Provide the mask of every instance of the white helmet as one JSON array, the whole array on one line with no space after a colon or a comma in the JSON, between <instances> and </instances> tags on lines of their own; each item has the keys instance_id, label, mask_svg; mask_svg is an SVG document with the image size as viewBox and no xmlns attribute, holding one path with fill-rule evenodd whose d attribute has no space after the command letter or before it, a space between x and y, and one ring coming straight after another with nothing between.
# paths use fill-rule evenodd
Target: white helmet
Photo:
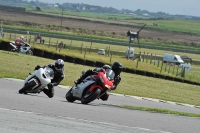
<instances>
[{"instance_id":1,"label":"white helmet","mask_svg":"<svg viewBox=\"0 0 200 133\"><path fill-rule=\"evenodd\" d=\"M61 59L57 59L55 63L55 68L56 70L60 70L63 69L64 65L64 61Z\"/></svg>"},{"instance_id":2,"label":"white helmet","mask_svg":"<svg viewBox=\"0 0 200 133\"><path fill-rule=\"evenodd\" d=\"M23 41L24 37L24 36L20 36L20 37Z\"/></svg>"}]
</instances>

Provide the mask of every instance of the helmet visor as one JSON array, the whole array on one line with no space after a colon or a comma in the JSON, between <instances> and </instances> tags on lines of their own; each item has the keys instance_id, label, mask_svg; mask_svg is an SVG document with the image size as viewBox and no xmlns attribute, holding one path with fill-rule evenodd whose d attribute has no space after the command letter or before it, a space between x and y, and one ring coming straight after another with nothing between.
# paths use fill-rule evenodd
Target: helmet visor
<instances>
[{"instance_id":1,"label":"helmet visor","mask_svg":"<svg viewBox=\"0 0 200 133\"><path fill-rule=\"evenodd\" d=\"M56 71L61 71L63 67L63 65L55 64L55 67Z\"/></svg>"}]
</instances>

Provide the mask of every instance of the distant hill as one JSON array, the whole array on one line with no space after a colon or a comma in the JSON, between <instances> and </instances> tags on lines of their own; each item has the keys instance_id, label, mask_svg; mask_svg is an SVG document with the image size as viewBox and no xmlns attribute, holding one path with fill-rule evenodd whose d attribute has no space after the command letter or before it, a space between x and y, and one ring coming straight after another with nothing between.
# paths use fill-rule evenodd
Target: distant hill
<instances>
[{"instance_id":1,"label":"distant hill","mask_svg":"<svg viewBox=\"0 0 200 133\"><path fill-rule=\"evenodd\" d=\"M39 0L29 2L24 0L17 0L17 3L16 0L0 0L0 4L4 5L17 6L22 6L26 5L38 7L45 8L59 8L77 12L86 12L101 13L120 14L128 14L130 15L142 17L146 19L177 19L196 20L200 20L200 17L184 15L171 15L167 13L161 12L155 12L157 13L146 11L148 10L142 10L140 9L133 11L126 9L119 10L111 7L105 7L90 5L86 4L82 4L76 3L77 4L72 3L68 3L58 4L60 3L51 4L40 2L39 1Z\"/></svg>"}]
</instances>

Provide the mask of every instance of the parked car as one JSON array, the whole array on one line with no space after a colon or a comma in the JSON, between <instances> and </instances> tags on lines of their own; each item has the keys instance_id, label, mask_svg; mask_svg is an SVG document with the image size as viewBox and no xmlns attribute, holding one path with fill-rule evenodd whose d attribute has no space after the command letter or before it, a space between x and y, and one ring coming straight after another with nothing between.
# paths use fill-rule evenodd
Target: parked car
<instances>
[{"instance_id":1,"label":"parked car","mask_svg":"<svg viewBox=\"0 0 200 133\"><path fill-rule=\"evenodd\" d=\"M103 55L105 55L105 50L103 49L99 49L98 52L98 54Z\"/></svg>"}]
</instances>

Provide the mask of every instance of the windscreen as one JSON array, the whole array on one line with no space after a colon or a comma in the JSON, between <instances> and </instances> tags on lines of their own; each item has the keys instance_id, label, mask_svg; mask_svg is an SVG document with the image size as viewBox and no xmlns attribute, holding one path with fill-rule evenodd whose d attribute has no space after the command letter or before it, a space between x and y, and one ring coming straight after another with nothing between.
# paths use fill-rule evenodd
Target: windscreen
<instances>
[{"instance_id":1,"label":"windscreen","mask_svg":"<svg viewBox=\"0 0 200 133\"><path fill-rule=\"evenodd\" d=\"M45 73L46 77L49 77L53 79L54 75L54 72L52 68L48 67L45 68Z\"/></svg>"},{"instance_id":2,"label":"windscreen","mask_svg":"<svg viewBox=\"0 0 200 133\"><path fill-rule=\"evenodd\" d=\"M111 69L106 69L106 75L109 80L113 80L115 75L114 71Z\"/></svg>"},{"instance_id":3,"label":"windscreen","mask_svg":"<svg viewBox=\"0 0 200 133\"><path fill-rule=\"evenodd\" d=\"M176 56L177 60L182 60L180 56Z\"/></svg>"}]
</instances>

